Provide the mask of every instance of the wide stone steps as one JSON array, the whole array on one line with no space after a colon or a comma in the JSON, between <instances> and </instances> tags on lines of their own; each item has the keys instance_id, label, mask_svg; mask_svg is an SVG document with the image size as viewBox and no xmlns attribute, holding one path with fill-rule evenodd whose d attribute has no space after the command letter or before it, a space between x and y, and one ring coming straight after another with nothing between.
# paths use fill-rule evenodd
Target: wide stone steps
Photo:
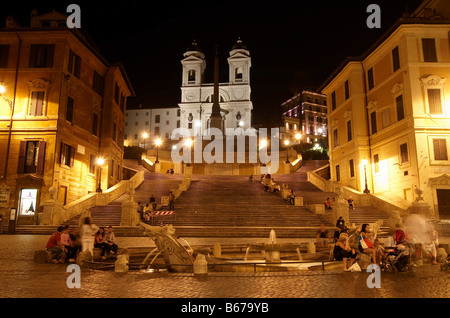
<instances>
[{"instance_id":1,"label":"wide stone steps","mask_svg":"<svg viewBox=\"0 0 450 318\"><path fill-rule=\"evenodd\" d=\"M56 232L58 226L48 226L26 225L21 225L16 227L15 233L25 235L50 235ZM114 232L117 237L137 237L144 236L144 232L142 227L129 227L113 226Z\"/></svg>"}]
</instances>

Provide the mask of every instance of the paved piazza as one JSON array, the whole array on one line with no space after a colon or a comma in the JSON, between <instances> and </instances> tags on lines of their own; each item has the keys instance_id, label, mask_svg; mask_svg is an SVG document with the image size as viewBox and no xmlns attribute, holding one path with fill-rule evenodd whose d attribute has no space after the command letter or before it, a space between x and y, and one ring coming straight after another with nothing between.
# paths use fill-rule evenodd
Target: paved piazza
<instances>
[{"instance_id":1,"label":"paved piazza","mask_svg":"<svg viewBox=\"0 0 450 318\"><path fill-rule=\"evenodd\" d=\"M214 298L360 298L448 298L450 294L450 271L441 271L439 266L426 265L419 268L418 273L381 273L381 288L369 289L366 283L369 273L363 272L352 273L339 271L309 271L274 273L212 273L206 278L195 277L191 274L154 274L138 272L118 273L86 269L81 271L81 288L68 289L66 281L70 274L66 272L67 264L37 264L33 262L33 252L43 246L47 240L47 236L17 235L1 235L0 240L0 298L161 298L183 298L187 299ZM151 246L149 238L118 238L121 246Z\"/></svg>"}]
</instances>

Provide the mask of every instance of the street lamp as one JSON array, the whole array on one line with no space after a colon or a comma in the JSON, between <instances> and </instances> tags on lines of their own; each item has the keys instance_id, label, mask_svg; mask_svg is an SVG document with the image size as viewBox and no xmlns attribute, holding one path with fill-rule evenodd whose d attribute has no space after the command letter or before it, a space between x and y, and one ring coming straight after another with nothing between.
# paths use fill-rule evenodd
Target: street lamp
<instances>
[{"instance_id":1,"label":"street lamp","mask_svg":"<svg viewBox=\"0 0 450 318\"><path fill-rule=\"evenodd\" d=\"M145 148L146 139L148 138L148 133L144 132L142 135L142 136L144 140L144 150Z\"/></svg>"},{"instance_id":2,"label":"street lamp","mask_svg":"<svg viewBox=\"0 0 450 318\"><path fill-rule=\"evenodd\" d=\"M6 88L3 83L4 82L0 82L0 96L7 102L10 109L10 119L9 123L7 147L6 151L5 164L3 176L0 177L0 179L6 179L8 170L8 166L10 147L11 143L12 129L13 122L14 106L14 102L2 95L6 92Z\"/></svg>"},{"instance_id":3,"label":"street lamp","mask_svg":"<svg viewBox=\"0 0 450 318\"><path fill-rule=\"evenodd\" d=\"M102 193L101 182L101 176L102 166L104 163L104 159L102 158L98 158L97 160L97 164L99 168L98 179L98 186L96 190L97 193Z\"/></svg>"},{"instance_id":4,"label":"street lamp","mask_svg":"<svg viewBox=\"0 0 450 318\"><path fill-rule=\"evenodd\" d=\"M284 143L286 147L286 163L288 164L290 163L289 158L289 147L288 147L290 143L289 140L286 139L284 142Z\"/></svg>"},{"instance_id":5,"label":"street lamp","mask_svg":"<svg viewBox=\"0 0 450 318\"><path fill-rule=\"evenodd\" d=\"M185 146L189 147L189 151L191 151L191 148L193 144L193 140L190 138L188 138L184 143ZM189 163L188 161L187 166L191 166L190 161Z\"/></svg>"},{"instance_id":6,"label":"street lamp","mask_svg":"<svg viewBox=\"0 0 450 318\"><path fill-rule=\"evenodd\" d=\"M370 192L368 188L367 177L367 173L366 168L368 163L366 159L362 160L362 163L364 167L365 183L365 187L364 192L365 194L369 194Z\"/></svg>"},{"instance_id":7,"label":"street lamp","mask_svg":"<svg viewBox=\"0 0 450 318\"><path fill-rule=\"evenodd\" d=\"M295 134L295 140L298 142L300 142L301 138L301 134L300 133L296 133L298 134Z\"/></svg>"},{"instance_id":8,"label":"street lamp","mask_svg":"<svg viewBox=\"0 0 450 318\"><path fill-rule=\"evenodd\" d=\"M159 137L155 142L156 146L157 146L157 150L156 159L155 163L159 163L159 159L158 161L159 155L159 147L162 143L162 141Z\"/></svg>"}]
</instances>

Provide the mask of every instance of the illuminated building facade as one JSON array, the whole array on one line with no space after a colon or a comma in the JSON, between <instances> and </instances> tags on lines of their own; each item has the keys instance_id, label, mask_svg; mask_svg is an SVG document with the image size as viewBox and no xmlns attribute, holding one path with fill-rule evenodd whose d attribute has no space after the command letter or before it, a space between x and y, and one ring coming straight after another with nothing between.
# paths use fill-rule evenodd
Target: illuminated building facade
<instances>
[{"instance_id":1,"label":"illuminated building facade","mask_svg":"<svg viewBox=\"0 0 450 318\"><path fill-rule=\"evenodd\" d=\"M285 134L286 138L295 141L295 137L299 132L301 135L301 142L311 143L318 142L320 139L327 138L328 129L327 128L327 103L325 95L310 91L302 91L302 93L298 94L285 102L281 104L285 129Z\"/></svg>"},{"instance_id":2,"label":"illuminated building facade","mask_svg":"<svg viewBox=\"0 0 450 318\"><path fill-rule=\"evenodd\" d=\"M403 199L410 203L417 199L416 188L423 189L423 199L432 206L431 217L438 219L450 219L450 91L448 80L450 76L450 11L447 1L426 1L413 15L401 19L360 58L346 60L323 85L321 91L328 96L328 109L329 137L331 179L356 190L379 194L388 200Z\"/></svg>"},{"instance_id":3,"label":"illuminated building facade","mask_svg":"<svg viewBox=\"0 0 450 318\"><path fill-rule=\"evenodd\" d=\"M101 175L100 188L107 189L122 179L123 145L125 122L126 98L135 94L121 64L110 64L102 57L89 37L82 29L69 29L66 25L66 16L55 11L44 15L32 12L31 27L20 27L12 18L8 18L6 28L0 29L0 83L1 87L0 108L0 182L3 193L9 192L8 200L2 201L0 208L4 216L9 215L10 208L17 208L18 224L37 224L40 205L50 198L49 188L55 188L58 201L65 205L94 191L99 187L99 175ZM98 164L98 158L105 159L102 168Z\"/></svg>"}]
</instances>

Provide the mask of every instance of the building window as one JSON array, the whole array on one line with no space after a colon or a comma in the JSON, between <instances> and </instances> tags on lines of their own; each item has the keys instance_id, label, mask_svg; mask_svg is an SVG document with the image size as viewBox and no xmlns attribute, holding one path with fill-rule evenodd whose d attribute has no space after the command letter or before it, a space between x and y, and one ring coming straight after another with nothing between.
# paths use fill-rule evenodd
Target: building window
<instances>
[{"instance_id":1,"label":"building window","mask_svg":"<svg viewBox=\"0 0 450 318\"><path fill-rule=\"evenodd\" d=\"M382 111L382 127L383 129L389 126L390 124L390 109L386 109Z\"/></svg>"},{"instance_id":2,"label":"building window","mask_svg":"<svg viewBox=\"0 0 450 318\"><path fill-rule=\"evenodd\" d=\"M80 77L81 59L80 57L71 50L70 49L69 57L68 68L68 72L78 78Z\"/></svg>"},{"instance_id":3,"label":"building window","mask_svg":"<svg viewBox=\"0 0 450 318\"><path fill-rule=\"evenodd\" d=\"M36 189L22 189L21 188L19 198L20 196L19 207L19 212L18 210L19 215L27 216L31 216L35 215L37 202L37 194L38 190Z\"/></svg>"},{"instance_id":4,"label":"building window","mask_svg":"<svg viewBox=\"0 0 450 318\"><path fill-rule=\"evenodd\" d=\"M331 96L332 100L332 110L335 110L336 108L336 95L334 91Z\"/></svg>"},{"instance_id":5,"label":"building window","mask_svg":"<svg viewBox=\"0 0 450 318\"><path fill-rule=\"evenodd\" d=\"M399 49L397 45L392 51L393 67L393 72L394 72L400 68L400 64Z\"/></svg>"},{"instance_id":6,"label":"building window","mask_svg":"<svg viewBox=\"0 0 450 318\"><path fill-rule=\"evenodd\" d=\"M155 123L159 124L160 122L160 115L156 115L155 118Z\"/></svg>"},{"instance_id":7,"label":"building window","mask_svg":"<svg viewBox=\"0 0 450 318\"><path fill-rule=\"evenodd\" d=\"M192 129L192 123L188 123L188 129Z\"/></svg>"},{"instance_id":8,"label":"building window","mask_svg":"<svg viewBox=\"0 0 450 318\"><path fill-rule=\"evenodd\" d=\"M188 82L190 83L194 83L196 79L196 74L195 70L189 70L188 75Z\"/></svg>"},{"instance_id":9,"label":"building window","mask_svg":"<svg viewBox=\"0 0 450 318\"><path fill-rule=\"evenodd\" d=\"M160 127L155 127L155 136L159 136L160 132Z\"/></svg>"},{"instance_id":10,"label":"building window","mask_svg":"<svg viewBox=\"0 0 450 318\"><path fill-rule=\"evenodd\" d=\"M436 50L435 39L431 38L426 38L422 39L422 46L423 52L424 62L437 62L437 54Z\"/></svg>"},{"instance_id":11,"label":"building window","mask_svg":"<svg viewBox=\"0 0 450 318\"><path fill-rule=\"evenodd\" d=\"M346 80L344 85L345 87L345 99L346 101L349 97L349 84L348 80Z\"/></svg>"},{"instance_id":12,"label":"building window","mask_svg":"<svg viewBox=\"0 0 450 318\"><path fill-rule=\"evenodd\" d=\"M177 128L180 128L180 120L178 120L177 123Z\"/></svg>"},{"instance_id":13,"label":"building window","mask_svg":"<svg viewBox=\"0 0 450 318\"><path fill-rule=\"evenodd\" d=\"M377 154L375 154L373 158L374 160L374 173L378 173L380 172L379 161L379 155Z\"/></svg>"},{"instance_id":14,"label":"building window","mask_svg":"<svg viewBox=\"0 0 450 318\"><path fill-rule=\"evenodd\" d=\"M138 134L135 134L134 137L135 140L139 139L138 138Z\"/></svg>"},{"instance_id":15,"label":"building window","mask_svg":"<svg viewBox=\"0 0 450 318\"><path fill-rule=\"evenodd\" d=\"M355 176L354 161L352 158L349 162L350 172L350 178L353 178Z\"/></svg>"},{"instance_id":16,"label":"building window","mask_svg":"<svg viewBox=\"0 0 450 318\"><path fill-rule=\"evenodd\" d=\"M401 164L404 164L409 162L408 155L408 150L407 143L405 143L400 145L400 154Z\"/></svg>"},{"instance_id":17,"label":"building window","mask_svg":"<svg viewBox=\"0 0 450 318\"><path fill-rule=\"evenodd\" d=\"M448 160L447 147L446 143L446 139L433 139L434 161L435 160L446 161Z\"/></svg>"},{"instance_id":18,"label":"building window","mask_svg":"<svg viewBox=\"0 0 450 318\"><path fill-rule=\"evenodd\" d=\"M9 45L0 45L0 68L6 68L7 66L9 50Z\"/></svg>"},{"instance_id":19,"label":"building window","mask_svg":"<svg viewBox=\"0 0 450 318\"><path fill-rule=\"evenodd\" d=\"M370 114L371 124L371 130L372 134L378 133L377 132L377 124L376 111L375 111Z\"/></svg>"},{"instance_id":20,"label":"building window","mask_svg":"<svg viewBox=\"0 0 450 318\"><path fill-rule=\"evenodd\" d=\"M368 71L367 75L368 77L368 89L370 90L374 88L374 79L373 68L370 68Z\"/></svg>"},{"instance_id":21,"label":"building window","mask_svg":"<svg viewBox=\"0 0 450 318\"><path fill-rule=\"evenodd\" d=\"M30 49L29 66L31 68L49 68L53 67L54 53L55 45L31 45Z\"/></svg>"},{"instance_id":22,"label":"building window","mask_svg":"<svg viewBox=\"0 0 450 318\"><path fill-rule=\"evenodd\" d=\"M45 149L46 143L43 141L21 141L20 144L18 166L18 174L29 173L42 175L44 171L45 153Z\"/></svg>"},{"instance_id":23,"label":"building window","mask_svg":"<svg viewBox=\"0 0 450 318\"><path fill-rule=\"evenodd\" d=\"M438 115L443 113L442 109L441 96L441 90L439 89L427 89L428 96L429 110L430 114L434 115L438 114Z\"/></svg>"},{"instance_id":24,"label":"building window","mask_svg":"<svg viewBox=\"0 0 450 318\"><path fill-rule=\"evenodd\" d=\"M403 97L404 96L400 95L396 97L396 101L397 117L397 121L400 121L404 119L405 117L404 110Z\"/></svg>"},{"instance_id":25,"label":"building window","mask_svg":"<svg viewBox=\"0 0 450 318\"><path fill-rule=\"evenodd\" d=\"M168 120L166 120L166 125L169 125L170 123L170 121Z\"/></svg>"},{"instance_id":26,"label":"building window","mask_svg":"<svg viewBox=\"0 0 450 318\"><path fill-rule=\"evenodd\" d=\"M69 96L67 100L66 115L66 120L69 122L73 123L74 107L74 99L70 97Z\"/></svg>"},{"instance_id":27,"label":"building window","mask_svg":"<svg viewBox=\"0 0 450 318\"><path fill-rule=\"evenodd\" d=\"M72 167L74 164L75 151L75 147L68 145L64 143L61 143L60 160L60 164L63 165L70 167Z\"/></svg>"},{"instance_id":28,"label":"building window","mask_svg":"<svg viewBox=\"0 0 450 318\"><path fill-rule=\"evenodd\" d=\"M351 141L352 139L352 123L351 121L347 121L347 141Z\"/></svg>"},{"instance_id":29,"label":"building window","mask_svg":"<svg viewBox=\"0 0 450 318\"><path fill-rule=\"evenodd\" d=\"M181 111L179 108L177 111L177 117L180 117L181 115Z\"/></svg>"},{"instance_id":30,"label":"building window","mask_svg":"<svg viewBox=\"0 0 450 318\"><path fill-rule=\"evenodd\" d=\"M338 137L338 130L336 129L334 130L333 131L333 143L335 148L339 146Z\"/></svg>"},{"instance_id":31,"label":"building window","mask_svg":"<svg viewBox=\"0 0 450 318\"><path fill-rule=\"evenodd\" d=\"M238 82L242 82L243 78L243 71L242 67L239 67L235 69L235 81Z\"/></svg>"},{"instance_id":32,"label":"building window","mask_svg":"<svg viewBox=\"0 0 450 318\"><path fill-rule=\"evenodd\" d=\"M32 91L31 93L31 97L30 102L28 115L31 116L42 116L43 114L44 102L45 92L43 91Z\"/></svg>"},{"instance_id":33,"label":"building window","mask_svg":"<svg viewBox=\"0 0 450 318\"><path fill-rule=\"evenodd\" d=\"M340 166L338 165L337 164L335 168L336 174L336 181L338 181L339 183L340 179Z\"/></svg>"}]
</instances>

